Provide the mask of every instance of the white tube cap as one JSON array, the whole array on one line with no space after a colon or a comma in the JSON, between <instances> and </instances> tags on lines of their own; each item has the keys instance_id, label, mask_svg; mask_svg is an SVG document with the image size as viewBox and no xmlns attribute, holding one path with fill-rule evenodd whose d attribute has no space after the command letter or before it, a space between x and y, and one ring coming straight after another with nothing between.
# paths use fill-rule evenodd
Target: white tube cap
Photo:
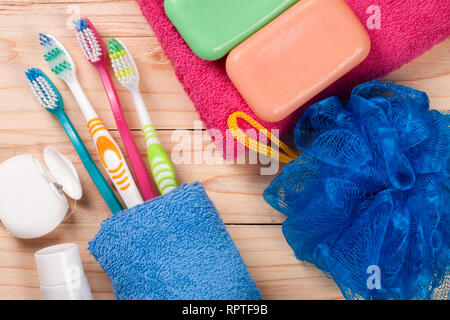
<instances>
[{"instance_id":1,"label":"white tube cap","mask_svg":"<svg viewBox=\"0 0 450 320\"><path fill-rule=\"evenodd\" d=\"M92 299L91 291L85 275L77 245L73 243L65 243L48 247L40 250L35 253L35 259L39 276L41 288L41 292L44 299Z\"/></svg>"}]
</instances>

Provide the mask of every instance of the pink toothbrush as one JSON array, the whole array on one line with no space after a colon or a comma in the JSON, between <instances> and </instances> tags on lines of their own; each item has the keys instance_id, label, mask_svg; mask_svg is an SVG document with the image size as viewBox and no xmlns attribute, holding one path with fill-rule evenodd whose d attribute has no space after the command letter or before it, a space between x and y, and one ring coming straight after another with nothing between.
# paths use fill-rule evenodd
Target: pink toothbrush
<instances>
[{"instance_id":1,"label":"pink toothbrush","mask_svg":"<svg viewBox=\"0 0 450 320\"><path fill-rule=\"evenodd\" d=\"M148 200L156 196L155 190L152 183L147 169L143 161L137 146L134 140L123 113L118 96L106 66L105 51L100 37L91 22L86 18L81 18L75 22L75 27L77 31L77 37L83 52L85 56L97 69L107 94L116 123L130 161L145 200Z\"/></svg>"}]
</instances>

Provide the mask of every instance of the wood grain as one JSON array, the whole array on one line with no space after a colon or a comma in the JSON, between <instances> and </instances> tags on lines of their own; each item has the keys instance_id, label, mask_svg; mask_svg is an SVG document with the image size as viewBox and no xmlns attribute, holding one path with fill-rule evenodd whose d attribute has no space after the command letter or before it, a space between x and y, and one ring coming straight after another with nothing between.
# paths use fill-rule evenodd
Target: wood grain
<instances>
[{"instance_id":1,"label":"wood grain","mask_svg":"<svg viewBox=\"0 0 450 320\"><path fill-rule=\"evenodd\" d=\"M274 176L263 176L259 174L260 165L239 164L225 163L219 152L213 157L219 164L178 164L174 161L174 166L177 176L182 183L189 183L199 180L203 182L209 195L216 205L225 223L244 223L248 224L269 223L280 223L284 220L283 216L268 206L261 198L262 191L272 180ZM56 118L49 113L42 111L42 113L50 115L48 121L54 123L56 129L39 131L37 130L17 131L12 134L10 130L0 130L0 163L12 156L27 153L31 153L42 159L42 153L45 146L53 146L65 155L72 161L79 173L84 192L83 200L78 202L76 215L81 223L91 223L98 222L110 215L107 207L84 168L79 158L61 126L59 126ZM101 164L89 135L87 128L82 128L79 133L90 153L100 169ZM205 142L202 148L196 149L192 142L192 148L180 153L177 157L185 156L193 162L195 157L201 157L205 149L212 146L212 142ZM174 147L180 144L180 140L172 141L172 131L161 131L160 135L161 141L170 155ZM144 159L146 157L143 138L141 132L133 132L138 146ZM117 132L113 130L112 135L123 150L125 150ZM193 138L192 131L186 131L187 137Z\"/></svg>"},{"instance_id":2,"label":"wood grain","mask_svg":"<svg viewBox=\"0 0 450 320\"><path fill-rule=\"evenodd\" d=\"M174 129L184 129L190 140L196 134L194 124L199 118L192 104L175 76L171 62L166 58L159 44L135 2L131 0L112 1L108 0L0 0L0 136L0 162L14 155L31 153L42 159L42 150L47 145L55 147L73 161L80 175L85 197L77 205L74 214L52 233L40 239L23 241L13 238L0 226L0 299L40 299L38 280L32 253L43 247L63 242L74 242L79 245L86 272L96 299L113 299L111 283L86 249L88 241L96 234L102 221L110 214L61 127L54 117L40 108L32 94L23 73L28 67L39 67L48 72L48 68L41 57L37 33L42 32L53 34L67 47L77 64L80 81L95 108L122 147L106 97L96 71L83 57L69 23L74 13L92 19L103 37L120 37L127 45L135 58L141 73L141 87L152 118L158 128L164 147L175 156L186 156L192 162L213 149L207 135L201 147L193 144L182 153L177 151L181 143L176 138ZM315 266L297 261L282 235L281 227L284 217L266 204L260 194L275 176L260 176L261 164L244 164L223 161L219 153L213 153L212 163L175 164L175 169L181 184L199 180L204 183L208 194L214 202L251 273L266 299L343 299L333 280L327 279ZM387 77L428 93L433 108L447 110L450 105L450 40L449 39ZM51 75L56 85L61 89L67 112L95 160L99 164L83 118L71 94L62 82ZM144 157L143 137L138 130L139 124L129 93L117 84L125 113Z\"/></svg>"},{"instance_id":3,"label":"wood grain","mask_svg":"<svg viewBox=\"0 0 450 320\"><path fill-rule=\"evenodd\" d=\"M266 299L342 299L340 292L332 280L328 279L316 268L310 264L299 263L292 254L281 232L281 226L255 226L229 225L227 228L249 269L250 274L254 278ZM37 273L34 265L33 254L36 249L57 243L66 242L74 242L79 246L84 266L95 299L108 299L113 298L111 286L107 278L93 258L86 250L88 240L92 238L98 230L98 224L92 223L83 224L69 220L49 235L42 239L24 241L12 238L4 230L0 230L0 299L39 299L40 295L39 291Z\"/></svg>"}]
</instances>

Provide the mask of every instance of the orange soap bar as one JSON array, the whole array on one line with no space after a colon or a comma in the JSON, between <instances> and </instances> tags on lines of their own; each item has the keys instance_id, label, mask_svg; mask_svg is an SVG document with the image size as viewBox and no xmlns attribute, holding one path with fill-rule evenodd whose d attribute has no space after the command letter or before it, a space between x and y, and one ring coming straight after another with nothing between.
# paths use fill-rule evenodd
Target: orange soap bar
<instances>
[{"instance_id":1,"label":"orange soap bar","mask_svg":"<svg viewBox=\"0 0 450 320\"><path fill-rule=\"evenodd\" d=\"M256 115L262 119L271 122L280 121L363 61L367 56L370 50L370 39L364 27L344 0L301 0L277 18L232 50L227 58L226 67L228 76Z\"/></svg>"}]
</instances>

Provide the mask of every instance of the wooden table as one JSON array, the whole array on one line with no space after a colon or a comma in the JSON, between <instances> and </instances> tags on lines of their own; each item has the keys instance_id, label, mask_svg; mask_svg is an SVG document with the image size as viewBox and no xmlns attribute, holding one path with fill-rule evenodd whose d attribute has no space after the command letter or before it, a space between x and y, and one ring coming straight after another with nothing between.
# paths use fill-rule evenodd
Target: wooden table
<instances>
[{"instance_id":1,"label":"wooden table","mask_svg":"<svg viewBox=\"0 0 450 320\"><path fill-rule=\"evenodd\" d=\"M63 95L67 111L92 155L96 154L82 115L63 82L51 74L41 55L38 38L38 32L49 33L57 37L68 49L77 63L79 78L94 106L114 136L118 135L104 91L94 68L85 60L79 48L71 22L73 17L79 15L89 17L95 24L100 34L106 38L114 36L123 40L132 52L141 71L143 96L149 107L152 119L157 126L164 146L170 152L176 142L170 140L174 129L193 130L194 121L199 119L194 108L174 74L172 64L165 56L158 42L134 1L82 0L74 1L0 0L0 162L15 155L31 153L41 158L43 149L46 145L54 146L73 161L80 175L85 193L83 200L77 204L76 212L52 233L40 239L30 240L19 240L8 235L4 228L0 226L0 299L40 299L39 285L33 254L39 248L64 242L76 242L80 248L85 268L95 299L113 299L111 284L99 266L86 250L88 241L96 234L100 224L110 213L81 164L76 153L56 119L39 107L27 83L24 72L29 67L39 67L49 74ZM343 299L333 280L326 278L315 266L297 261L281 232L282 215L269 207L260 196L274 176L259 176L259 165L225 164L210 165L201 164L179 165L174 167L181 183L189 183L198 179L204 183L209 195L216 205L251 274L266 299ZM428 92L433 108L445 109L450 105L450 39L391 75L389 79ZM117 85L127 118L134 131L138 145L144 146L130 94L121 86ZM203 151L192 147L191 157ZM207 148L210 144L206 139L203 148Z\"/></svg>"}]
</instances>

